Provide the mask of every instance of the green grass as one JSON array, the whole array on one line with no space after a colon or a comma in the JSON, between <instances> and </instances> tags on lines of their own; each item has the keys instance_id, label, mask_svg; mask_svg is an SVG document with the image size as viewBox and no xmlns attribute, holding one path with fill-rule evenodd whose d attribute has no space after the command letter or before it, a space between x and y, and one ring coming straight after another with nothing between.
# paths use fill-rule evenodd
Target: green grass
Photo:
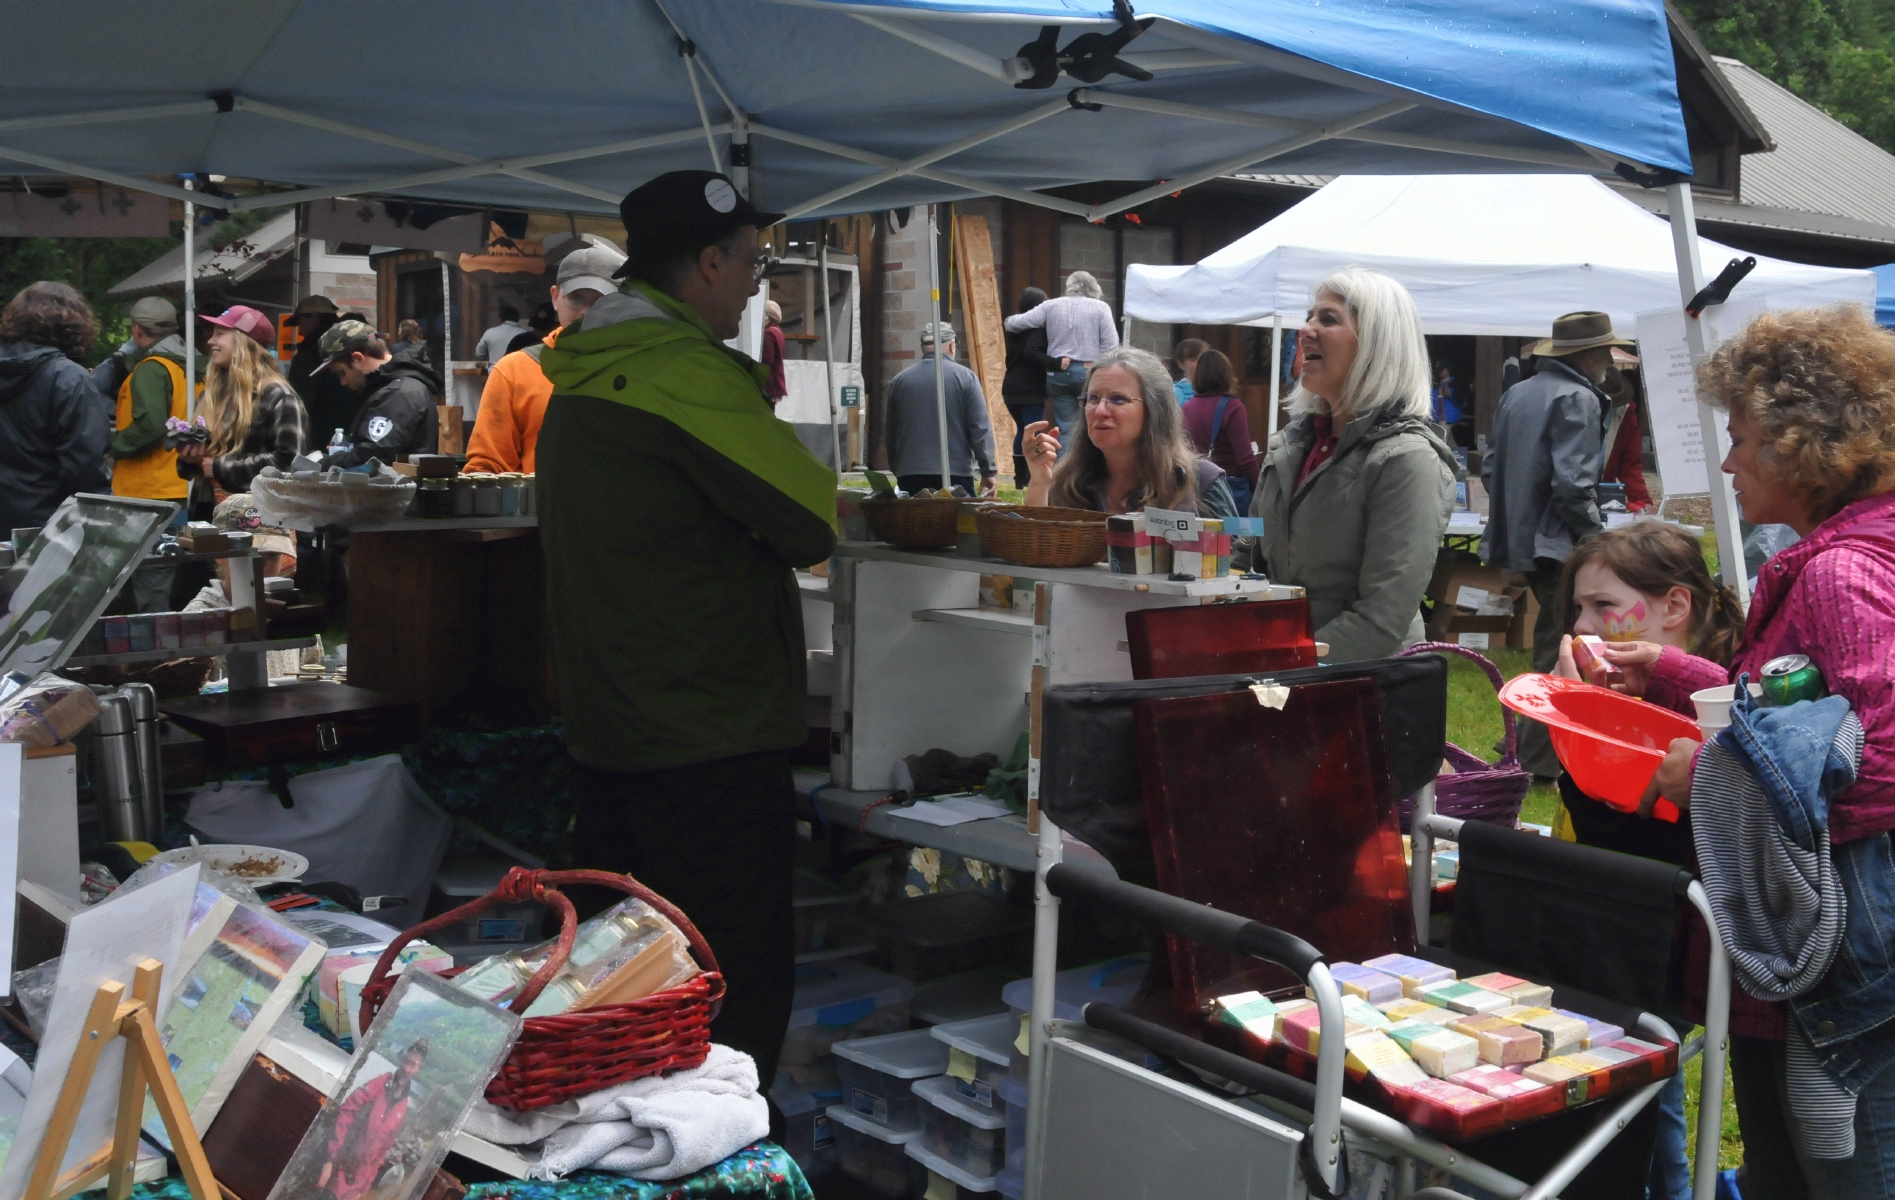
<instances>
[{"instance_id":1,"label":"green grass","mask_svg":"<svg viewBox=\"0 0 1895 1200\"><path fill-rule=\"evenodd\" d=\"M1449 741L1488 760L1499 757L1494 748L1503 733L1501 709L1489 678L1474 662L1450 656L1449 692L1447 728ZM1742 1163L1743 1154L1732 1090L1726 1077L1719 1168L1736 1167ZM1559 801L1556 787L1535 784L1522 805L1522 821L1551 826ZM1502 648L1484 652L1507 679L1531 670L1531 651ZM1700 1102L1701 1058L1685 1066L1687 1126L1694 1131ZM1688 1157L1696 1163L1695 1132L1688 1144ZM1707 531L1707 556L1715 556L1714 537Z\"/></svg>"}]
</instances>

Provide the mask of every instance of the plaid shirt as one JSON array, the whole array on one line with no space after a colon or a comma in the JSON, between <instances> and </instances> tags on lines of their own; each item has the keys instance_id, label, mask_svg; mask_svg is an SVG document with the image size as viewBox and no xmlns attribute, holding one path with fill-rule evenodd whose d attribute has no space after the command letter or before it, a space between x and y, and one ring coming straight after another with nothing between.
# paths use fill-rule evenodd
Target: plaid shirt
<instances>
[{"instance_id":1,"label":"plaid shirt","mask_svg":"<svg viewBox=\"0 0 1895 1200\"><path fill-rule=\"evenodd\" d=\"M306 411L300 397L286 382L272 382L259 391L254 407L252 422L241 446L234 452L217 457L212 464L214 481L225 493L249 492L252 480L268 465L287 472L293 460L308 444Z\"/></svg>"}]
</instances>

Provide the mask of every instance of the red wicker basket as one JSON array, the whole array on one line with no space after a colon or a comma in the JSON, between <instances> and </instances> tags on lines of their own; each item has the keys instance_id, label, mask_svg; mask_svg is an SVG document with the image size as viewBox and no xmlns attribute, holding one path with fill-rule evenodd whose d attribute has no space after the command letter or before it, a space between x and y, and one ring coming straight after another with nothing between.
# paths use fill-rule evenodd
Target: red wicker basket
<instances>
[{"instance_id":1,"label":"red wicker basket","mask_svg":"<svg viewBox=\"0 0 1895 1200\"><path fill-rule=\"evenodd\" d=\"M618 889L640 898L683 932L702 972L684 983L636 1001L524 1020L522 1033L507 1060L486 1089L486 1099L497 1106L517 1111L537 1109L640 1078L701 1066L709 1053L711 1023L726 988L711 948L690 920L676 907L629 876L589 870L547 871L514 867L488 895L408 929L383 952L363 993L358 1026L367 1030L396 980L387 974L400 950L409 942L499 904L517 904L532 900L553 906L561 915L561 932L549 959L507 1007L518 1013L529 1007L568 959L576 936L577 918L572 903L555 885L594 884Z\"/></svg>"}]
</instances>

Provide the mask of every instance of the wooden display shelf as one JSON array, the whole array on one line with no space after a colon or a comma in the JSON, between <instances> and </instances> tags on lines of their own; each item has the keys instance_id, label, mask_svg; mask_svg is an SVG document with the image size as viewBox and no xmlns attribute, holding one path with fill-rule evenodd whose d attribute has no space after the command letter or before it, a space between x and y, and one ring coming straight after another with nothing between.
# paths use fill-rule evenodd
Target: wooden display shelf
<instances>
[{"instance_id":1,"label":"wooden display shelf","mask_svg":"<svg viewBox=\"0 0 1895 1200\"><path fill-rule=\"evenodd\" d=\"M67 668L133 664L205 657L222 657L227 655L301 649L318 644L319 638L312 636L171 648L71 657L62 665Z\"/></svg>"},{"instance_id":2,"label":"wooden display shelf","mask_svg":"<svg viewBox=\"0 0 1895 1200\"><path fill-rule=\"evenodd\" d=\"M1012 610L989 608L944 608L916 610L912 615L916 621L932 621L1031 637L1034 624L1032 616Z\"/></svg>"}]
</instances>

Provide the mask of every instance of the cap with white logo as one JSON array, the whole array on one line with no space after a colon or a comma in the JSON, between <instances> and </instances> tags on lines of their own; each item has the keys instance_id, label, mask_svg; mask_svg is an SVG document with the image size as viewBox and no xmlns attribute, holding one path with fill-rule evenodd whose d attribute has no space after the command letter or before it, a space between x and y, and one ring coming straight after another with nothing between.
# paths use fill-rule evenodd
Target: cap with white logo
<instances>
[{"instance_id":1,"label":"cap with white logo","mask_svg":"<svg viewBox=\"0 0 1895 1200\"><path fill-rule=\"evenodd\" d=\"M680 247L691 251L717 243L742 226L751 225L761 230L782 221L784 214L757 211L724 174L699 169L668 172L639 186L624 197L619 208L627 235L628 261L613 273L619 279L631 274L635 264L656 254Z\"/></svg>"}]
</instances>

